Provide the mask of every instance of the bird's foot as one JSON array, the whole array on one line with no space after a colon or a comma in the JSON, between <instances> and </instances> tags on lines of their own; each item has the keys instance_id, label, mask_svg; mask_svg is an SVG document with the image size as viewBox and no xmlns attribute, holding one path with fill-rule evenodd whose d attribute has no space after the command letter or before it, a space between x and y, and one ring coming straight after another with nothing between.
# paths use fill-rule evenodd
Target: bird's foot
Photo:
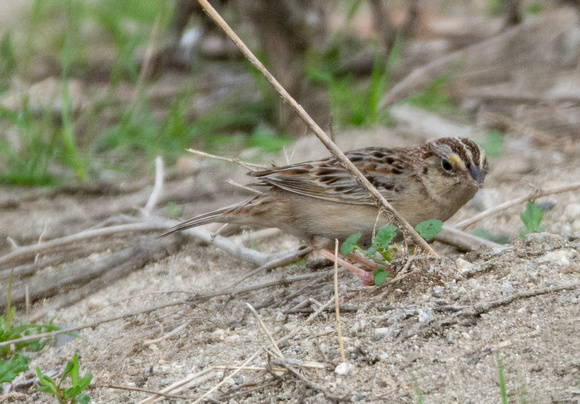
<instances>
[{"instance_id":1,"label":"bird's foot","mask_svg":"<svg viewBox=\"0 0 580 404\"><path fill-rule=\"evenodd\" d=\"M363 281L363 286L374 286L375 282L374 281L373 273L365 270L354 265L339 257L335 257L335 254L329 250L325 249L321 249L317 252L324 257L332 261L335 261L335 258L337 263L344 268L352 272ZM374 266L373 272L377 268L376 264L372 263ZM360 262L364 265L359 259L362 257L357 257L357 262ZM354 255L350 254L346 256Z\"/></svg>"}]
</instances>

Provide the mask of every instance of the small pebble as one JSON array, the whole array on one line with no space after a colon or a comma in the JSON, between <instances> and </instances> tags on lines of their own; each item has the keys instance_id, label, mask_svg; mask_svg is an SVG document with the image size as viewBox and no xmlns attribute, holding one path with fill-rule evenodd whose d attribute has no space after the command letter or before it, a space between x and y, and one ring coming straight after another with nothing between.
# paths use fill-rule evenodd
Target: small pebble
<instances>
[{"instance_id":1,"label":"small pebble","mask_svg":"<svg viewBox=\"0 0 580 404\"><path fill-rule=\"evenodd\" d=\"M541 257L538 261L541 263L545 263L555 265L570 265L570 259L574 258L577 254L577 252L573 250L567 249L559 250L550 252Z\"/></svg>"},{"instance_id":2,"label":"small pebble","mask_svg":"<svg viewBox=\"0 0 580 404\"><path fill-rule=\"evenodd\" d=\"M465 272L473 268L474 264L471 263L461 258L458 258L456 261L456 265L459 271L464 272Z\"/></svg>"},{"instance_id":3,"label":"small pebble","mask_svg":"<svg viewBox=\"0 0 580 404\"><path fill-rule=\"evenodd\" d=\"M225 331L222 329L216 329L216 330L212 332L212 336L217 339L221 341L224 341L225 337Z\"/></svg>"},{"instance_id":4,"label":"small pebble","mask_svg":"<svg viewBox=\"0 0 580 404\"><path fill-rule=\"evenodd\" d=\"M290 332L297 328L298 324L299 323L294 322L290 322L283 325L283 329L288 332Z\"/></svg>"},{"instance_id":5,"label":"small pebble","mask_svg":"<svg viewBox=\"0 0 580 404\"><path fill-rule=\"evenodd\" d=\"M569 221L571 222L580 219L580 204L569 204L566 208L564 212L565 218Z\"/></svg>"},{"instance_id":6,"label":"small pebble","mask_svg":"<svg viewBox=\"0 0 580 404\"><path fill-rule=\"evenodd\" d=\"M391 328L387 327L383 328L376 328L375 331L375 339L378 340L383 338L386 336L387 336L392 333L392 332Z\"/></svg>"},{"instance_id":7,"label":"small pebble","mask_svg":"<svg viewBox=\"0 0 580 404\"><path fill-rule=\"evenodd\" d=\"M505 281L502 285L502 293L507 294L513 293L515 290L515 289L510 281Z\"/></svg>"},{"instance_id":8,"label":"small pebble","mask_svg":"<svg viewBox=\"0 0 580 404\"><path fill-rule=\"evenodd\" d=\"M88 308L91 310L97 310L102 309L105 305L107 300L103 297L97 296L90 298L87 303Z\"/></svg>"},{"instance_id":9,"label":"small pebble","mask_svg":"<svg viewBox=\"0 0 580 404\"><path fill-rule=\"evenodd\" d=\"M243 375L240 375L238 376L234 378L233 377L233 382L234 381L236 385L240 385L243 384L244 380L244 379Z\"/></svg>"},{"instance_id":10,"label":"small pebble","mask_svg":"<svg viewBox=\"0 0 580 404\"><path fill-rule=\"evenodd\" d=\"M240 340L240 336L236 334L232 335L225 337L224 342L228 343L235 342L239 341Z\"/></svg>"},{"instance_id":11,"label":"small pebble","mask_svg":"<svg viewBox=\"0 0 580 404\"><path fill-rule=\"evenodd\" d=\"M339 375L347 375L354 367L355 366L351 364L346 362L342 362L344 363L340 363L335 369L335 373Z\"/></svg>"},{"instance_id":12,"label":"small pebble","mask_svg":"<svg viewBox=\"0 0 580 404\"><path fill-rule=\"evenodd\" d=\"M432 296L438 298L440 298L442 295L445 289L444 287L440 286L435 286L433 289Z\"/></svg>"},{"instance_id":13,"label":"small pebble","mask_svg":"<svg viewBox=\"0 0 580 404\"><path fill-rule=\"evenodd\" d=\"M422 356L418 353L416 352L412 352L407 356L406 360L406 364L409 365L413 363L418 360Z\"/></svg>"},{"instance_id":14,"label":"small pebble","mask_svg":"<svg viewBox=\"0 0 580 404\"><path fill-rule=\"evenodd\" d=\"M433 314L433 310L431 308L428 308L424 309L419 309L417 310L418 314L419 322L423 323L428 324L434 320L435 318Z\"/></svg>"}]
</instances>

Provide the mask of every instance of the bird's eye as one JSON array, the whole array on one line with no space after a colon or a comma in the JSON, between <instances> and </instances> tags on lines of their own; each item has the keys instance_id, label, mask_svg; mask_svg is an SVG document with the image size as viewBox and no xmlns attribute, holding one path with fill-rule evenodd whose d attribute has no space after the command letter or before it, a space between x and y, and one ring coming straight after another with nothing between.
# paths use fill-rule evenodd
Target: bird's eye
<instances>
[{"instance_id":1,"label":"bird's eye","mask_svg":"<svg viewBox=\"0 0 580 404\"><path fill-rule=\"evenodd\" d=\"M446 159L442 159L441 163L441 167L447 172L451 172L453 170L453 166L452 166L451 162Z\"/></svg>"}]
</instances>

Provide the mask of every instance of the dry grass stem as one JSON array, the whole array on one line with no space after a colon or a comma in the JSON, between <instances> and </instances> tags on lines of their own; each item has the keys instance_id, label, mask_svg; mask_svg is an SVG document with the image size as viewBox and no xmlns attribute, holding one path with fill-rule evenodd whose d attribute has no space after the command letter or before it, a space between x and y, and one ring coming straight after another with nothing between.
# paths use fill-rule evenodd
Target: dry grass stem
<instances>
[{"instance_id":1,"label":"dry grass stem","mask_svg":"<svg viewBox=\"0 0 580 404\"><path fill-rule=\"evenodd\" d=\"M102 387L114 389L130 391L141 392L157 396L161 396L167 398L179 399L194 400L198 398L198 396L185 396L168 394L156 391L135 387L124 386L114 385L106 385Z\"/></svg>"},{"instance_id":2,"label":"dry grass stem","mask_svg":"<svg viewBox=\"0 0 580 404\"><path fill-rule=\"evenodd\" d=\"M299 379L309 387L316 391L323 393L327 399L337 402L341 401L345 401L345 397L339 397L332 394L317 384L313 382L300 372L292 366L288 364L283 361L278 361L276 362L285 368Z\"/></svg>"},{"instance_id":3,"label":"dry grass stem","mask_svg":"<svg viewBox=\"0 0 580 404\"><path fill-rule=\"evenodd\" d=\"M312 322L316 318L329 307L331 306L334 301L334 295L322 306L312 314L305 320L303 325L305 326ZM296 328L290 332L290 333L276 341L277 346L293 337L301 331L301 328ZM332 274L335 270L330 270Z\"/></svg>"},{"instance_id":4,"label":"dry grass stem","mask_svg":"<svg viewBox=\"0 0 580 404\"><path fill-rule=\"evenodd\" d=\"M230 366L218 365L213 367L214 369L219 370L234 370L239 369L251 371L271 371L278 372L276 371L284 372L287 370L283 368L276 368L260 366L246 366L242 368L241 366ZM323 363L311 361L301 361L300 366L305 368L320 369L325 369L330 367L330 365Z\"/></svg>"},{"instance_id":5,"label":"dry grass stem","mask_svg":"<svg viewBox=\"0 0 580 404\"><path fill-rule=\"evenodd\" d=\"M234 159L216 155L193 149L187 149L188 152L201 156L216 160L225 161L239 165L246 169L250 171L262 170L267 168L266 166L245 162L238 159Z\"/></svg>"},{"instance_id":6,"label":"dry grass stem","mask_svg":"<svg viewBox=\"0 0 580 404\"><path fill-rule=\"evenodd\" d=\"M186 388L195 386L204 382L214 377L214 375L210 373L216 370L213 366L197 373L189 376L183 379L172 384L161 391L161 393L167 394L173 392L178 392ZM155 402L160 401L162 398L159 397L158 392L154 392L155 396L147 398L138 402L137 404L143 404Z\"/></svg>"},{"instance_id":7,"label":"dry grass stem","mask_svg":"<svg viewBox=\"0 0 580 404\"><path fill-rule=\"evenodd\" d=\"M230 380L238 373L242 370L260 354L263 350L263 348L260 348L247 360L237 369L225 378L219 383L199 398L192 403L196 404L200 402L210 396L222 386Z\"/></svg>"},{"instance_id":8,"label":"dry grass stem","mask_svg":"<svg viewBox=\"0 0 580 404\"><path fill-rule=\"evenodd\" d=\"M281 312L284 314L307 314L315 312L316 311L312 308L300 308L296 309L292 309L284 310ZM340 310L343 312L357 312L362 309L360 308L362 307L356 306L347 306L343 305ZM335 309L329 307L324 310L327 312L335 312Z\"/></svg>"},{"instance_id":9,"label":"dry grass stem","mask_svg":"<svg viewBox=\"0 0 580 404\"><path fill-rule=\"evenodd\" d=\"M31 300L29 290L29 285L26 285L25 288L25 305L26 311L25 309L26 317L28 317L29 316L31 307Z\"/></svg>"},{"instance_id":10,"label":"dry grass stem","mask_svg":"<svg viewBox=\"0 0 580 404\"><path fill-rule=\"evenodd\" d=\"M339 243L338 239L335 239L335 250L334 273L334 283L335 305L336 323L339 346L342 362L346 362L346 359L344 351L344 346L342 336L341 327L339 302L338 285L338 249Z\"/></svg>"},{"instance_id":11,"label":"dry grass stem","mask_svg":"<svg viewBox=\"0 0 580 404\"><path fill-rule=\"evenodd\" d=\"M177 334L187 327L191 322L193 320L188 320L170 332L156 339L152 340L147 340L143 341L143 345L145 345L145 346L158 343Z\"/></svg>"},{"instance_id":12,"label":"dry grass stem","mask_svg":"<svg viewBox=\"0 0 580 404\"><path fill-rule=\"evenodd\" d=\"M86 229L87 230L91 230L108 227L112 225L135 223L142 222L142 219L131 216L124 214L120 214L110 217Z\"/></svg>"},{"instance_id":13,"label":"dry grass stem","mask_svg":"<svg viewBox=\"0 0 580 404\"><path fill-rule=\"evenodd\" d=\"M271 343L275 353L279 358L283 358L284 357L272 335L269 331L261 318L252 305L248 303L246 303L247 306L257 320L259 324L267 336Z\"/></svg>"},{"instance_id":14,"label":"dry grass stem","mask_svg":"<svg viewBox=\"0 0 580 404\"><path fill-rule=\"evenodd\" d=\"M316 308L322 307L324 305L323 304L312 298L307 298L296 305L287 310L283 311L283 313L295 312L299 311L304 308L310 304L316 306ZM309 309L309 312L313 312L316 310L312 309Z\"/></svg>"},{"instance_id":15,"label":"dry grass stem","mask_svg":"<svg viewBox=\"0 0 580 404\"><path fill-rule=\"evenodd\" d=\"M135 105L142 91L146 79L148 79L153 74L153 61L159 35L162 12L160 9L156 16L156 17L146 49L144 58L138 80L132 94L131 105Z\"/></svg>"},{"instance_id":16,"label":"dry grass stem","mask_svg":"<svg viewBox=\"0 0 580 404\"><path fill-rule=\"evenodd\" d=\"M249 49L213 7L209 3L207 0L198 0L199 3L216 23L235 43L247 59L251 62L279 93L287 104L292 108L313 132L331 153L360 185L367 189L378 208L384 207L389 213L393 215L402 228L404 234L410 236L417 245L430 255L437 256L436 252L422 239L412 226L402 217L366 178L316 123L286 90L281 85Z\"/></svg>"},{"instance_id":17,"label":"dry grass stem","mask_svg":"<svg viewBox=\"0 0 580 404\"><path fill-rule=\"evenodd\" d=\"M161 309L178 305L186 305L190 303L185 300L162 304L139 310L132 312L110 317L80 326L64 328L57 331L50 332L25 336L20 338L2 342L0 342L0 348L13 344L17 344L23 342L28 342L45 338L52 338L58 335L67 334L90 328L95 328L102 324L130 317L141 314L146 314Z\"/></svg>"}]
</instances>

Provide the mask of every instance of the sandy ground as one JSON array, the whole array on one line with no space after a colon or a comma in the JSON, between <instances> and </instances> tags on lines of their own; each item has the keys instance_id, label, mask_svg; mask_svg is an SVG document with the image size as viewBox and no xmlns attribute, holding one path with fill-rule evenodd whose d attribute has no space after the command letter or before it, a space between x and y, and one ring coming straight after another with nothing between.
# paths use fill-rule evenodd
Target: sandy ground
<instances>
[{"instance_id":1,"label":"sandy ground","mask_svg":"<svg viewBox=\"0 0 580 404\"><path fill-rule=\"evenodd\" d=\"M31 366L46 370L60 368L77 352L81 362L81 373L90 372L95 376L89 394L96 403L136 403L148 397L148 393L124 391L105 387L116 385L159 391L193 374L206 371L177 395L195 398L205 394L262 347L273 350L267 335L245 303L253 305L274 339L294 335L279 347L286 363L305 377L305 381L281 368L275 358L262 353L247 364L269 370L243 370L229 379L211 396L214 402L315 403L340 399L359 402L492 403L501 402L498 357L502 361L509 403L577 403L580 399L580 236L580 194L571 192L539 199L553 206L545 213L544 224L547 232L519 238L521 205L473 225L511 238L506 249L476 251L461 256L451 248L436 244L441 260L416 259L407 269L415 272L397 284L363 289L350 273L340 272L339 292L344 305L341 314L343 342L349 371L336 371L341 359L334 311L325 311L310 322L311 313L334 296L332 278L324 275L240 294L177 305L103 324L80 332L81 339L64 339L31 356ZM189 238L179 252L139 269L69 307L56 311L56 325L77 325L180 300L194 292L216 291L231 285L244 286L326 270L295 264L238 281L255 266ZM101 194L3 189L0 233L22 244L33 244L44 231L46 239L78 232L119 213L132 214L147 201L154 179L146 179L136 192ZM485 190L449 221L454 222L530 191L529 184L547 188L574 182L580 175L580 166L572 151L550 146L541 147L508 134L501 158L493 159ZM243 181L241 167L195 159L186 162L197 167L197 173L167 185L166 194L187 188L193 203L180 203L185 217L245 198L247 194L224 183L228 177ZM395 131L381 129L344 133L337 140L343 149L372 145L407 145L422 142L428 136L399 129ZM248 242L246 246L269 253L295 247L300 241L284 235ZM297 162L324 153L312 138L297 143L292 159ZM111 246L92 257L96 262L140 235L121 235L114 239L97 241ZM53 402L30 389L22 402ZM32 312L59 300L57 296L33 302ZM32 376L31 370L15 381L15 385ZM407 259L398 256L395 266L400 269ZM181 326L174 335L152 342ZM7 243L2 245L2 253L10 251ZM156 213L163 214L165 200ZM43 271L58 271L58 265ZM304 312L293 310L298 304Z\"/></svg>"}]
</instances>

